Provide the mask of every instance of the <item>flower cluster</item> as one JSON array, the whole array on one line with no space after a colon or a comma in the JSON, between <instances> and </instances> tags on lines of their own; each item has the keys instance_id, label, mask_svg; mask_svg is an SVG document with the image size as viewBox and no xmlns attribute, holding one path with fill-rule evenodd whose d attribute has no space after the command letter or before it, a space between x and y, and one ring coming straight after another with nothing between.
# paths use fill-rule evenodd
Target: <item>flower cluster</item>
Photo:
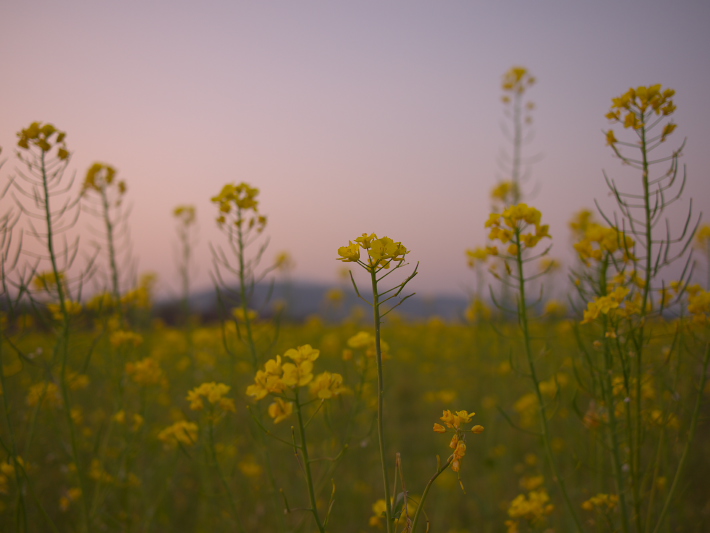
<instances>
[{"instance_id":1,"label":"flower cluster","mask_svg":"<svg viewBox=\"0 0 710 533\"><path fill-rule=\"evenodd\" d=\"M241 307L237 307L232 310L232 314L235 320L240 323L253 322L257 320L259 316L258 311L251 309L247 309L246 311Z\"/></svg>"},{"instance_id":2,"label":"flower cluster","mask_svg":"<svg viewBox=\"0 0 710 533\"><path fill-rule=\"evenodd\" d=\"M227 222L227 215L234 211L236 217L233 224L238 227L242 227L246 219L248 229L256 228L258 232L262 232L267 222L266 217L258 213L258 202L257 197L260 191L243 182L237 185L235 184L226 184L218 195L211 198L211 201L219 204L220 215L216 220L221 226ZM245 213L252 212L252 216L245 218Z\"/></svg>"},{"instance_id":3,"label":"flower cluster","mask_svg":"<svg viewBox=\"0 0 710 533\"><path fill-rule=\"evenodd\" d=\"M129 330L118 330L111 333L109 341L114 347L118 348L125 345L131 345L134 347L140 346L143 342L143 337L139 334Z\"/></svg>"},{"instance_id":4,"label":"flower cluster","mask_svg":"<svg viewBox=\"0 0 710 533\"><path fill-rule=\"evenodd\" d=\"M59 278L59 282L63 287L65 283L65 276L63 272L58 272L57 276L53 271L48 271L41 273L37 273L32 280L32 284L36 290L50 292L58 287L57 278Z\"/></svg>"},{"instance_id":5,"label":"flower cluster","mask_svg":"<svg viewBox=\"0 0 710 533\"><path fill-rule=\"evenodd\" d=\"M247 387L246 394L258 400L262 399L269 394L276 396L275 401L268 408L269 415L278 423L288 417L293 411L293 404L285 399L284 395L288 390L303 387L310 384L310 392L318 398L325 400L340 395L348 390L343 384L343 379L341 375L336 373L324 372L314 377L313 373L314 361L320 356L320 351L307 344L296 348L287 350L284 354L284 358L289 358L292 362L284 362L279 354L266 362L263 370L258 370L255 379L255 383Z\"/></svg>"},{"instance_id":6,"label":"flower cluster","mask_svg":"<svg viewBox=\"0 0 710 533\"><path fill-rule=\"evenodd\" d=\"M520 196L520 189L519 184L511 180L505 180L499 182L491 191L490 195L492 200L495 202L501 202L505 205L513 203L513 199Z\"/></svg>"},{"instance_id":7,"label":"flower cluster","mask_svg":"<svg viewBox=\"0 0 710 533\"><path fill-rule=\"evenodd\" d=\"M117 188L119 195L124 195L127 189L125 181L116 181L115 180L116 170L113 166L96 162L88 169L82 190L82 194L90 190L96 191L103 194L109 186L113 185L115 181Z\"/></svg>"},{"instance_id":8,"label":"flower cluster","mask_svg":"<svg viewBox=\"0 0 710 533\"><path fill-rule=\"evenodd\" d=\"M710 292L703 290L699 285L691 285L686 288L689 295L688 300L688 311L693 317L693 321L700 324L707 323L710 317Z\"/></svg>"},{"instance_id":9,"label":"flower cluster","mask_svg":"<svg viewBox=\"0 0 710 533\"><path fill-rule=\"evenodd\" d=\"M128 306L133 306L140 309L149 309L152 305L152 296L153 288L157 279L155 274L151 273L146 273L141 276L137 287L125 293L121 298L121 303Z\"/></svg>"},{"instance_id":10,"label":"flower cluster","mask_svg":"<svg viewBox=\"0 0 710 533\"><path fill-rule=\"evenodd\" d=\"M477 263L485 263L490 256L496 256L498 252L497 248L489 246L484 247L478 247L474 249L467 249L465 253L466 253L467 261L469 268L474 268Z\"/></svg>"},{"instance_id":11,"label":"flower cluster","mask_svg":"<svg viewBox=\"0 0 710 533\"><path fill-rule=\"evenodd\" d=\"M65 160L69 158L69 153L66 147L65 139L66 133L58 130L51 124L42 124L38 122L33 122L29 127L20 131L17 135L19 137L18 146L24 149L28 150L31 144L37 146L45 153L50 151L53 145L58 147L57 157L61 160ZM56 133L56 136L52 139Z\"/></svg>"},{"instance_id":12,"label":"flower cluster","mask_svg":"<svg viewBox=\"0 0 710 533\"><path fill-rule=\"evenodd\" d=\"M178 444L193 445L196 443L198 434L198 427L195 423L186 421L179 421L164 429L158 434L158 439L165 443L167 447L173 447Z\"/></svg>"},{"instance_id":13,"label":"flower cluster","mask_svg":"<svg viewBox=\"0 0 710 533\"><path fill-rule=\"evenodd\" d=\"M624 94L619 97L612 98L612 106L606 117L613 122L622 123L624 127L639 130L647 126L650 118L654 115L668 116L674 112L676 108L672 98L676 92L672 89L662 90L661 83L647 87L643 86L631 88ZM676 124L670 122L665 125L660 137L661 142L676 129ZM612 129L606 133L608 145L613 146L618 142Z\"/></svg>"},{"instance_id":14,"label":"flower cluster","mask_svg":"<svg viewBox=\"0 0 710 533\"><path fill-rule=\"evenodd\" d=\"M549 225L541 225L541 211L522 203L507 208L501 213L491 213L484 227L491 228L489 239L497 240L504 244L511 242L507 250L510 255L517 255L520 247L533 248L544 238L552 238L549 234ZM529 226L534 226L534 231L527 233L523 233Z\"/></svg>"},{"instance_id":15,"label":"flower cluster","mask_svg":"<svg viewBox=\"0 0 710 533\"><path fill-rule=\"evenodd\" d=\"M179 220L181 225L185 226L189 226L195 223L196 219L196 210L195 206L191 205L182 205L175 208L173 212L173 216Z\"/></svg>"},{"instance_id":16,"label":"flower cluster","mask_svg":"<svg viewBox=\"0 0 710 533\"><path fill-rule=\"evenodd\" d=\"M535 77L532 76L525 67L515 66L506 72L503 77L502 88L504 91L522 94L525 90L533 85L536 81ZM503 101L506 103L510 100L504 97Z\"/></svg>"},{"instance_id":17,"label":"flower cluster","mask_svg":"<svg viewBox=\"0 0 710 533\"><path fill-rule=\"evenodd\" d=\"M605 494L601 493L585 501L582 505L583 510L591 511L596 510L605 512L614 510L618 506L619 498L616 494Z\"/></svg>"},{"instance_id":18,"label":"flower cluster","mask_svg":"<svg viewBox=\"0 0 710 533\"><path fill-rule=\"evenodd\" d=\"M601 261L609 255L621 250L623 251L623 261L626 262L634 259L633 253L634 241L631 237L613 227L607 227L594 223L590 223L585 226L582 240L574 244L574 248L578 253L581 260L589 267L590 260Z\"/></svg>"},{"instance_id":19,"label":"flower cluster","mask_svg":"<svg viewBox=\"0 0 710 533\"><path fill-rule=\"evenodd\" d=\"M581 323L584 324L591 322L599 317L600 314L608 315L614 310L619 309L624 300L631 291L628 287L620 286L615 288L612 292L607 295L597 297L596 299L588 303L588 307L584 312L584 317Z\"/></svg>"},{"instance_id":20,"label":"flower cluster","mask_svg":"<svg viewBox=\"0 0 710 533\"><path fill-rule=\"evenodd\" d=\"M366 357L371 358L375 358L377 354L376 347L376 340L375 336L365 331L360 331L347 340L347 344L348 348L343 351L343 360L352 360L353 354L352 350L365 350ZM383 359L387 359L389 356L389 345L385 341L381 339L380 344Z\"/></svg>"},{"instance_id":21,"label":"flower cluster","mask_svg":"<svg viewBox=\"0 0 710 533\"><path fill-rule=\"evenodd\" d=\"M148 357L135 362L127 362L125 368L126 372L136 384L144 386L162 384L167 384L166 378L157 360L152 357Z\"/></svg>"},{"instance_id":22,"label":"flower cluster","mask_svg":"<svg viewBox=\"0 0 710 533\"><path fill-rule=\"evenodd\" d=\"M215 406L224 411L236 412L234 400L225 397L231 388L225 384L213 382L206 382L188 392L187 399L190 403L190 410L202 410L205 406L204 400L208 401L212 410Z\"/></svg>"},{"instance_id":23,"label":"flower cluster","mask_svg":"<svg viewBox=\"0 0 710 533\"><path fill-rule=\"evenodd\" d=\"M710 250L710 224L705 224L699 227L695 235L695 244L698 249L706 251Z\"/></svg>"},{"instance_id":24,"label":"flower cluster","mask_svg":"<svg viewBox=\"0 0 710 533\"><path fill-rule=\"evenodd\" d=\"M518 533L519 529L519 520L523 518L531 527L538 527L544 523L546 516L551 514L554 510L554 505L549 503L550 499L548 493L543 489L531 491L526 495L520 493L511 503L508 509L508 515L512 520L505 521L508 528L508 533Z\"/></svg>"},{"instance_id":25,"label":"flower cluster","mask_svg":"<svg viewBox=\"0 0 710 533\"><path fill-rule=\"evenodd\" d=\"M350 240L349 245L338 248L338 254L341 256L336 259L345 262L356 262L360 264L370 271L383 269L388 269L392 262L401 264L404 260L404 256L410 252L399 242L395 242L391 238L387 237L378 238L376 234L371 234L363 233L361 237L356 238L354 242ZM360 260L361 249L367 250L368 258L367 264Z\"/></svg>"},{"instance_id":26,"label":"flower cluster","mask_svg":"<svg viewBox=\"0 0 710 533\"><path fill-rule=\"evenodd\" d=\"M75 316L80 314L83 308L82 304L79 301L65 300L65 308L67 316ZM57 303L47 303L47 308L55 320L60 321L64 319L64 314L61 307L61 304Z\"/></svg>"},{"instance_id":27,"label":"flower cluster","mask_svg":"<svg viewBox=\"0 0 710 533\"><path fill-rule=\"evenodd\" d=\"M445 433L451 430L454 434L448 446L454 451L451 457L451 467L453 471L459 472L461 461L465 455L466 451L465 434L466 430L462 429L462 425L470 423L475 413L469 413L464 410L453 413L449 410L445 410L440 420L444 421L445 426L438 423L434 424L433 430L438 433ZM480 425L474 425L470 431L476 434L480 434L484 431L484 427Z\"/></svg>"}]
</instances>

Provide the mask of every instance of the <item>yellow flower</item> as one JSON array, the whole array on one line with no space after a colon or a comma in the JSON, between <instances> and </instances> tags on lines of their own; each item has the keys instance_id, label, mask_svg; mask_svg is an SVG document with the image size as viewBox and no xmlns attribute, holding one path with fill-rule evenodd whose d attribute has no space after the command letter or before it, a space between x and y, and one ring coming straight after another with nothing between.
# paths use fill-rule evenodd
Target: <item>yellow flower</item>
<instances>
[{"instance_id":1,"label":"yellow flower","mask_svg":"<svg viewBox=\"0 0 710 533\"><path fill-rule=\"evenodd\" d=\"M549 496L544 489L534 491L530 491L527 495L521 494L516 497L511 503L508 509L508 515L514 519L525 519L529 524L537 527L544 521L544 517L552 513L554 506L549 503Z\"/></svg>"},{"instance_id":2,"label":"yellow flower","mask_svg":"<svg viewBox=\"0 0 710 533\"><path fill-rule=\"evenodd\" d=\"M208 400L211 405L219 407L221 410L226 411L236 412L234 400L225 397L231 388L225 384L213 382L207 382L188 392L187 399L190 403L190 409L195 410L202 410L204 406L203 398Z\"/></svg>"},{"instance_id":3,"label":"yellow flower","mask_svg":"<svg viewBox=\"0 0 710 533\"><path fill-rule=\"evenodd\" d=\"M329 399L348 391L347 387L343 387L343 378L341 374L327 372L323 372L314 378L310 385L310 392L319 398L324 399Z\"/></svg>"},{"instance_id":4,"label":"yellow flower","mask_svg":"<svg viewBox=\"0 0 710 533\"><path fill-rule=\"evenodd\" d=\"M587 310L584 311L584 318L582 324L588 323L598 318L600 314L608 314L613 310L618 309L623 301L631 290L627 287L620 286L606 296L601 296L594 300L588 303Z\"/></svg>"},{"instance_id":5,"label":"yellow flower","mask_svg":"<svg viewBox=\"0 0 710 533\"><path fill-rule=\"evenodd\" d=\"M17 144L21 148L28 150L30 146L30 143L38 147L44 152L49 152L53 145L58 147L58 151L57 155L60 160L66 160L69 155L64 140L67 134L58 130L53 125L48 123L43 125L38 122L33 122L28 128L24 129L17 133L19 140ZM56 137L52 138L56 133Z\"/></svg>"},{"instance_id":6,"label":"yellow flower","mask_svg":"<svg viewBox=\"0 0 710 533\"><path fill-rule=\"evenodd\" d=\"M484 227L491 228L489 239L498 240L504 244L511 243L508 247L508 253L515 256L518 252L521 244L526 248L534 248L542 238L552 238L549 234L549 225L541 225L541 211L522 203L507 207L502 214L496 213L491 213ZM530 225L535 227L534 233L523 233ZM511 242L518 236L520 242Z\"/></svg>"},{"instance_id":7,"label":"yellow flower","mask_svg":"<svg viewBox=\"0 0 710 533\"><path fill-rule=\"evenodd\" d=\"M232 314L237 322L242 323L246 323L248 318L250 323L256 321L258 317L258 312L254 310L249 309L245 312L243 308L239 307L232 310Z\"/></svg>"},{"instance_id":8,"label":"yellow flower","mask_svg":"<svg viewBox=\"0 0 710 533\"><path fill-rule=\"evenodd\" d=\"M375 342L375 338L369 332L362 331L348 339L347 344L350 348L355 349L361 349L366 348Z\"/></svg>"},{"instance_id":9,"label":"yellow flower","mask_svg":"<svg viewBox=\"0 0 710 533\"><path fill-rule=\"evenodd\" d=\"M445 423L446 427L438 423L434 424L433 430L438 433L443 433L447 432L447 427L455 432L450 442L449 447L454 450L449 459L453 472L460 472L461 462L466 452L465 433L461 426L469 423L475 414L463 410L453 413L449 410L445 410L442 417L440 419ZM484 430L483 426L478 425L471 429L472 433L481 434Z\"/></svg>"},{"instance_id":10,"label":"yellow flower","mask_svg":"<svg viewBox=\"0 0 710 533\"><path fill-rule=\"evenodd\" d=\"M131 331L119 330L112 333L109 340L112 345L117 348L126 345L131 345L134 347L140 346L143 342L143 338L141 335Z\"/></svg>"},{"instance_id":11,"label":"yellow flower","mask_svg":"<svg viewBox=\"0 0 710 533\"><path fill-rule=\"evenodd\" d=\"M294 349L290 349L284 352L284 357L288 357L298 364L304 361L315 361L319 357L320 351L311 347L308 343L307 345L300 346Z\"/></svg>"},{"instance_id":12,"label":"yellow flower","mask_svg":"<svg viewBox=\"0 0 710 533\"><path fill-rule=\"evenodd\" d=\"M195 423L186 421L179 421L164 429L158 434L158 438L166 444L166 446L173 447L179 443L187 445L193 445L197 442L198 427Z\"/></svg>"},{"instance_id":13,"label":"yellow flower","mask_svg":"<svg viewBox=\"0 0 710 533\"><path fill-rule=\"evenodd\" d=\"M133 380L136 383L143 386L159 384L165 382L165 376L157 360L151 357L148 357L136 362L130 362L126 363L126 372Z\"/></svg>"},{"instance_id":14,"label":"yellow flower","mask_svg":"<svg viewBox=\"0 0 710 533\"><path fill-rule=\"evenodd\" d=\"M708 250L710 246L710 224L705 224L699 228L695 236L695 241L698 248L702 250Z\"/></svg>"},{"instance_id":15,"label":"yellow flower","mask_svg":"<svg viewBox=\"0 0 710 533\"><path fill-rule=\"evenodd\" d=\"M349 240L349 245L338 249L338 253L340 257L336 259L345 262L358 262L360 259L360 248L368 251L368 270L378 270L382 268L388 269L391 262L403 262L404 256L410 252L400 242L396 242L388 237L378 238L376 234L369 234L365 233L360 237L356 238L354 242Z\"/></svg>"},{"instance_id":16,"label":"yellow flower","mask_svg":"<svg viewBox=\"0 0 710 533\"><path fill-rule=\"evenodd\" d=\"M54 407L60 406L62 403L59 388L54 382L41 382L34 385L30 386L27 398L27 404L30 406L37 406L41 401L43 405L48 404Z\"/></svg>"},{"instance_id":17,"label":"yellow flower","mask_svg":"<svg viewBox=\"0 0 710 533\"><path fill-rule=\"evenodd\" d=\"M268 411L269 416L274 419L275 424L280 422L286 419L292 414L293 410L293 402L286 402L280 398L276 398L274 403L269 406Z\"/></svg>"},{"instance_id":18,"label":"yellow flower","mask_svg":"<svg viewBox=\"0 0 710 533\"><path fill-rule=\"evenodd\" d=\"M32 281L34 288L38 290L50 291L56 289L58 284L64 285L65 281L65 276L63 272L59 272L56 277L54 271L47 271L49 272L37 273Z\"/></svg>"},{"instance_id":19,"label":"yellow flower","mask_svg":"<svg viewBox=\"0 0 710 533\"><path fill-rule=\"evenodd\" d=\"M94 190L98 192L106 191L109 185L113 184L116 174L116 170L113 166L97 162L88 169L82 190L82 194L89 190ZM122 191L120 187L118 192L122 195L125 191L125 184Z\"/></svg>"},{"instance_id":20,"label":"yellow flower","mask_svg":"<svg viewBox=\"0 0 710 533\"><path fill-rule=\"evenodd\" d=\"M616 508L620 498L614 494L606 494L600 493L581 504L583 509L589 511L598 510L596 511L607 512Z\"/></svg>"},{"instance_id":21,"label":"yellow flower","mask_svg":"<svg viewBox=\"0 0 710 533\"><path fill-rule=\"evenodd\" d=\"M182 205L174 208L173 214L184 226L188 226L193 224L196 219L196 210L195 206L191 205Z\"/></svg>"},{"instance_id":22,"label":"yellow flower","mask_svg":"<svg viewBox=\"0 0 710 533\"><path fill-rule=\"evenodd\" d=\"M373 516L369 520L369 525L373 527L377 527L381 525L383 519L385 518L387 509L386 501L383 499L378 499L372 507L373 512Z\"/></svg>"},{"instance_id":23,"label":"yellow flower","mask_svg":"<svg viewBox=\"0 0 710 533\"><path fill-rule=\"evenodd\" d=\"M348 246L338 248L338 254L342 257L336 258L339 260L345 262L357 262L360 258L360 246L356 243L350 241Z\"/></svg>"},{"instance_id":24,"label":"yellow flower","mask_svg":"<svg viewBox=\"0 0 710 533\"><path fill-rule=\"evenodd\" d=\"M518 66L514 66L504 74L502 84L502 90L522 94L526 89L534 84L536 80L528 71L525 67Z\"/></svg>"}]
</instances>

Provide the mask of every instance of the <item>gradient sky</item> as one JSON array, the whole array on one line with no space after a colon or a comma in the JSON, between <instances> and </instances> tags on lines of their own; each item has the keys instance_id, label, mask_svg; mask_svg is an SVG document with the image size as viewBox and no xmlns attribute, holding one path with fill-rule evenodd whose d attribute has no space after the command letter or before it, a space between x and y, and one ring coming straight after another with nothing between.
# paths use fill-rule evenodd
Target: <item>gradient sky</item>
<instances>
[{"instance_id":1,"label":"gradient sky","mask_svg":"<svg viewBox=\"0 0 710 533\"><path fill-rule=\"evenodd\" d=\"M209 201L225 183L245 181L261 189L261 211L269 217L269 258L287 249L297 262L293 278L333 282L337 279L336 249L365 231L390 236L411 249L410 260L422 262L413 289L421 293L458 293L473 285L473 274L466 268L464 250L485 242L484 222L490 211L489 192L500 175L497 156L508 145L499 127L503 118L500 83L503 73L516 64L526 66L539 81L528 94L536 104L533 140L525 152L544 156L532 168L528 202L540 209L554 236L554 256L570 258L567 220L582 207L612 206L601 171L605 170L631 190L639 190L638 174L628 174L604 144L610 100L634 86L659 83L676 89L677 129L662 150L670 151L688 137L682 161L688 172L686 201L670 214L672 227L679 227L691 196L695 212L710 214L710 4L706 1L412 1L132 1L49 1L4 2L0 10L0 144L7 162L0 172L3 184L14 167L15 133L33 121L50 122L65 131L72 156L70 167L81 179L95 160L113 165L128 185L132 234L140 271L158 272L163 292L178 289L174 264L175 224L170 212L179 204L195 204L200 225L196 286L209 286L209 243L226 243L215 225L216 207Z\"/></svg>"}]
</instances>

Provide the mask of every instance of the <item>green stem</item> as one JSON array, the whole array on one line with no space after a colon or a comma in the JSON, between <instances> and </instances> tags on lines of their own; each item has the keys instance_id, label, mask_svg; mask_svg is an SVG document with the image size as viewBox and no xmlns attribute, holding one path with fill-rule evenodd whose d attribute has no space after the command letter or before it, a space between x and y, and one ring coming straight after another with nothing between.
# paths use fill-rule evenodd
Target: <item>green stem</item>
<instances>
[{"instance_id":1,"label":"green stem","mask_svg":"<svg viewBox=\"0 0 710 533\"><path fill-rule=\"evenodd\" d=\"M79 455L74 424L71 414L71 405L66 377L67 369L69 333L69 316L66 303L66 297L61 279L54 248L54 237L51 211L50 206L50 196L44 150L40 157L40 165L44 198L45 217L47 226L47 243L49 255L57 287L58 296L63 319L61 337L58 341L61 352L61 388L67 425L69 429L73 461L76 466L79 483L82 493L81 503L83 526L84 531L90 531L90 526L87 499L87 485Z\"/></svg>"},{"instance_id":2,"label":"green stem","mask_svg":"<svg viewBox=\"0 0 710 533\"><path fill-rule=\"evenodd\" d=\"M301 405L299 397L299 391L296 387L295 403L299 427L300 440L300 444L299 448L303 455L304 471L305 471L311 510L317 526L320 533L325 533L325 528L318 513L313 479L310 465L310 461L304 424Z\"/></svg>"},{"instance_id":3,"label":"green stem","mask_svg":"<svg viewBox=\"0 0 710 533\"><path fill-rule=\"evenodd\" d=\"M377 418L378 426L378 437L380 458L383 478L386 507L386 529L387 533L392 533L392 506L386 458L385 438L383 417L384 413L384 382L383 367L381 345L381 333L380 328L381 324L379 304L379 296L377 284L377 274L375 266L369 266L368 270L371 276L371 280L373 295L373 309L375 329L376 354L378 378L378 414Z\"/></svg>"},{"instance_id":4,"label":"green stem","mask_svg":"<svg viewBox=\"0 0 710 533\"><path fill-rule=\"evenodd\" d=\"M109 261L112 279L112 292L115 303L120 311L120 293L118 271L116 261L116 257L114 241L114 231L113 224L110 217L110 208L106 192L106 186L104 185L100 191L104 216L104 220L106 227L108 245Z\"/></svg>"},{"instance_id":5,"label":"green stem","mask_svg":"<svg viewBox=\"0 0 710 533\"><path fill-rule=\"evenodd\" d=\"M522 252L523 248L520 237L521 230L518 226L515 231L515 242L517 246L516 261L520 297L519 310L519 316L523 333L526 356L529 364L530 374L538 401L540 409L541 427L542 438L549 464L555 480L560 488L569 511L575 523L578 532L583 530L579 517L570 498L564 481L560 475L556 465L550 439L545 402L540 389L539 381L533 359L528 320Z\"/></svg>"},{"instance_id":6,"label":"green stem","mask_svg":"<svg viewBox=\"0 0 710 533\"><path fill-rule=\"evenodd\" d=\"M702 368L702 373L695 404L688 433L688 437L672 483L662 509L658 518L654 533L658 533L665 517L668 511L674 494L678 487L681 474L689 455L690 446L696 431L699 419L703 396L707 379L708 364L710 363L710 342L705 346L705 353Z\"/></svg>"},{"instance_id":7,"label":"green stem","mask_svg":"<svg viewBox=\"0 0 710 533\"><path fill-rule=\"evenodd\" d=\"M14 468L15 479L18 490L18 504L19 508L17 511L18 527L24 525L17 531L27 531L28 523L27 508L20 470L21 468L17 462L18 452L13 425L10 416L10 409L8 403L8 390L4 374L3 356L4 352L3 334L0 334L0 386L2 391L3 409L7 424L9 436L11 457Z\"/></svg>"},{"instance_id":8,"label":"green stem","mask_svg":"<svg viewBox=\"0 0 710 533\"><path fill-rule=\"evenodd\" d=\"M221 483L225 490L230 507L240 532L246 533L239 514L233 494L221 468L218 461L214 439L214 424L212 417L214 413L210 412L209 416L208 429L209 446L213 465L218 474Z\"/></svg>"},{"instance_id":9,"label":"green stem","mask_svg":"<svg viewBox=\"0 0 710 533\"><path fill-rule=\"evenodd\" d=\"M453 461L453 454L442 467L441 465L437 470L437 471L428 482L423 492L420 500L417 507L413 520L410 532L413 533L416 531L416 527L418 523L420 515L424 506L425 501L434 482L438 477L442 473L450 466Z\"/></svg>"}]
</instances>

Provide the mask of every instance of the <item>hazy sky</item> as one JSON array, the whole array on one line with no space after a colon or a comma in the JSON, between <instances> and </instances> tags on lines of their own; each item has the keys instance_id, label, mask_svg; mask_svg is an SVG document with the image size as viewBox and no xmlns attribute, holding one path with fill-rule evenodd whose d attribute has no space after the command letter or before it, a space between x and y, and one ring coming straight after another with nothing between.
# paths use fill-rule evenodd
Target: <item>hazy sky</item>
<instances>
[{"instance_id":1,"label":"hazy sky","mask_svg":"<svg viewBox=\"0 0 710 533\"><path fill-rule=\"evenodd\" d=\"M173 252L176 239L172 209L179 204L195 204L200 225L197 286L209 285L209 243L226 244L214 221L217 209L210 201L225 183L245 181L261 189L261 211L268 216L269 258L287 249L296 259L295 278L332 282L337 279L336 249L365 231L389 236L411 249L410 260L422 262L413 288L419 292L459 293L474 280L465 263L464 249L485 243L484 223L490 211L489 193L499 176L498 153L509 145L502 133L501 77L512 65L525 65L539 81L532 89L535 137L525 151L544 155L532 168L529 203L540 208L554 238L553 255L569 257L568 218L581 207L593 207L594 198L611 208L602 170L619 177L628 190L639 190L638 174L627 174L605 144L606 115L612 99L634 86L659 83L676 89L677 129L662 150L670 151L687 137L683 160L688 172L687 197L694 199L694 210L710 213L710 30L710 4L706 1L374 1L82 1L6 1L0 9L0 145L8 162L0 171L2 184L14 167L15 133L33 121L49 122L66 131L72 169L81 179L94 161L110 163L127 183L132 212L131 229L141 271L158 271L163 289L177 289ZM670 222L677 228L683 218L675 211Z\"/></svg>"}]
</instances>

